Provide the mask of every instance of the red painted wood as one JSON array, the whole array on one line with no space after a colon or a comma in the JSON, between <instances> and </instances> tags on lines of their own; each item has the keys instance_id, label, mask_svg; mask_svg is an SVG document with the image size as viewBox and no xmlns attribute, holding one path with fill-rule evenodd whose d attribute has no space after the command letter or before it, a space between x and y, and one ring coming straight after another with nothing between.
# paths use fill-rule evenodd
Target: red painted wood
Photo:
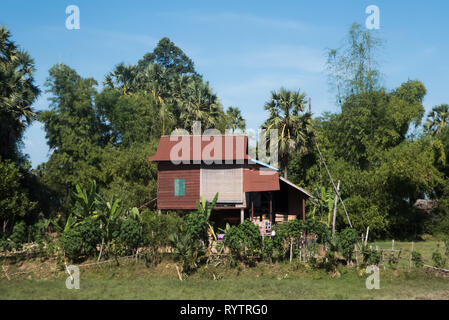
<instances>
[{"instance_id":1,"label":"red painted wood","mask_svg":"<svg viewBox=\"0 0 449 320\"><path fill-rule=\"evenodd\" d=\"M175 165L170 162L158 162L158 198L157 203L158 209L196 209L196 202L200 200L200 166L191 164L189 165ZM174 179L185 179L185 196L174 196Z\"/></svg>"}]
</instances>

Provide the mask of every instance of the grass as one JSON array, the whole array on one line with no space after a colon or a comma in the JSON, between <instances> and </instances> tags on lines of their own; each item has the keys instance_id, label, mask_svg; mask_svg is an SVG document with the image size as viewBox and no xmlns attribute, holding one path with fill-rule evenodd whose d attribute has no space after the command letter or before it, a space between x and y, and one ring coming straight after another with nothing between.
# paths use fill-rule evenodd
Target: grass
<instances>
[{"instance_id":1,"label":"grass","mask_svg":"<svg viewBox=\"0 0 449 320\"><path fill-rule=\"evenodd\" d=\"M80 290L68 290L65 286L67 275L54 259L36 259L32 260L19 261L9 264L8 274L12 276L10 281L0 272L0 299L182 299L217 299L230 300L253 299L407 299L449 299L449 277L424 269L408 268L408 261L403 261L395 268L380 268L380 290L367 290L365 284L368 275L354 267L339 267L341 276L334 278L329 274L321 270L313 270L297 263L280 263L272 265L261 263L256 267L239 266L232 268L222 266L214 267L204 267L183 281L178 279L174 262L169 259L155 267L147 268L142 261L122 260L120 266L108 263L97 266L82 267L80 273ZM431 264L431 254L437 247L437 242L433 240L415 242L414 249L421 252L426 263ZM411 242L395 241L395 249L402 248L402 258L409 258ZM379 241L371 244L382 248L391 248L391 241Z\"/></svg>"},{"instance_id":2,"label":"grass","mask_svg":"<svg viewBox=\"0 0 449 320\"><path fill-rule=\"evenodd\" d=\"M423 270L388 269L380 271L380 290L368 290L365 286L367 274L360 273L354 268L341 268L342 274L340 278L334 278L322 271L306 270L302 267L298 268L287 263L272 265L261 264L253 268L243 267L231 268L204 268L182 282L177 278L174 263L164 263L156 267L146 268L143 263L130 261L119 266L90 267L81 271L80 290L68 290L65 286L66 276L60 271L58 276L43 279L30 275L24 278L17 278L10 281L4 279L0 280L0 299L183 299L219 299L230 300L253 299L402 299L449 299L449 279L427 273ZM218 280L213 280L214 275Z\"/></svg>"},{"instance_id":3,"label":"grass","mask_svg":"<svg viewBox=\"0 0 449 320\"><path fill-rule=\"evenodd\" d=\"M439 252L444 256L444 243L433 239L431 240L414 241L414 250L420 252L425 263L429 265L433 265L432 258L432 253L437 250L437 244L440 243ZM407 266L410 264L405 260L410 258L411 250L411 242L405 241L394 241L394 248L397 250L402 249L401 254L401 261L399 262L399 266ZM392 249L392 241L390 240L388 241L378 241L368 244L373 246L373 248L377 247L387 249Z\"/></svg>"}]
</instances>

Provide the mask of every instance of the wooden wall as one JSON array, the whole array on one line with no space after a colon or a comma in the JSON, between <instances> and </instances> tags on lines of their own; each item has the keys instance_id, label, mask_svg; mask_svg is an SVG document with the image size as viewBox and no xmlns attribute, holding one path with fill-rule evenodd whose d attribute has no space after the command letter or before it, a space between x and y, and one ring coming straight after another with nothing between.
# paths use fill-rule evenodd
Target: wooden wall
<instances>
[{"instance_id":1,"label":"wooden wall","mask_svg":"<svg viewBox=\"0 0 449 320\"><path fill-rule=\"evenodd\" d=\"M200 201L200 166L192 164L182 165L184 164L175 165L170 162L158 162L158 196L157 205L158 209L196 209L196 201ZM185 179L185 196L174 196L174 179Z\"/></svg>"}]
</instances>

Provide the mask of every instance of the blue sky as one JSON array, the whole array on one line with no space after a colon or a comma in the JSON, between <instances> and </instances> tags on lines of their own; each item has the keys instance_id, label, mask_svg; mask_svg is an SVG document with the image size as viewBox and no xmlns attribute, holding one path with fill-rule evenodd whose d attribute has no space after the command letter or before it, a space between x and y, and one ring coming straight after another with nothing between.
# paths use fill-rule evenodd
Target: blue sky
<instances>
[{"instance_id":1,"label":"blue sky","mask_svg":"<svg viewBox=\"0 0 449 320\"><path fill-rule=\"evenodd\" d=\"M44 91L44 83L50 67L59 62L67 64L84 77L94 77L100 84L117 63L134 63L146 53L152 51L160 38L167 36L193 59L196 68L210 84L221 100L224 107L237 106L241 108L249 129L257 129L266 116L263 107L272 90L282 87L303 91L312 98L313 111L316 115L326 111L338 111L329 88L325 69L326 49L339 47L353 21L364 25L366 17L365 8L369 5L377 5L380 10L380 30L375 32L385 41L380 59L385 88L393 89L409 79L417 79L423 82L428 91L424 104L427 110L440 103L448 103L449 64L448 60L449 2L439 1L246 1L42 1L3 0L0 13L0 24L5 25L12 31L13 39L34 58L37 70L35 74L36 84ZM24 152L28 154L34 167L48 158L49 154L42 126L36 122L26 130ZM77 5L80 10L80 30L66 30L65 23L67 16L65 10L68 5ZM44 110L48 107L47 97L43 92L34 105L35 110Z\"/></svg>"}]
</instances>

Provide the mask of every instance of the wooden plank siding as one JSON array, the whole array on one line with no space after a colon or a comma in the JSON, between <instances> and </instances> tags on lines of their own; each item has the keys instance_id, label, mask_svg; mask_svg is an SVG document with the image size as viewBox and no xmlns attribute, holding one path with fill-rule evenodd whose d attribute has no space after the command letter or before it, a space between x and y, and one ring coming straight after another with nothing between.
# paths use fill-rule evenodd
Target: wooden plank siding
<instances>
[{"instance_id":1,"label":"wooden plank siding","mask_svg":"<svg viewBox=\"0 0 449 320\"><path fill-rule=\"evenodd\" d=\"M192 164L185 165L183 164L175 165L170 162L158 162L158 194L157 205L159 209L196 209L196 202L200 200L200 166ZM185 196L174 196L174 179L185 179Z\"/></svg>"}]
</instances>

